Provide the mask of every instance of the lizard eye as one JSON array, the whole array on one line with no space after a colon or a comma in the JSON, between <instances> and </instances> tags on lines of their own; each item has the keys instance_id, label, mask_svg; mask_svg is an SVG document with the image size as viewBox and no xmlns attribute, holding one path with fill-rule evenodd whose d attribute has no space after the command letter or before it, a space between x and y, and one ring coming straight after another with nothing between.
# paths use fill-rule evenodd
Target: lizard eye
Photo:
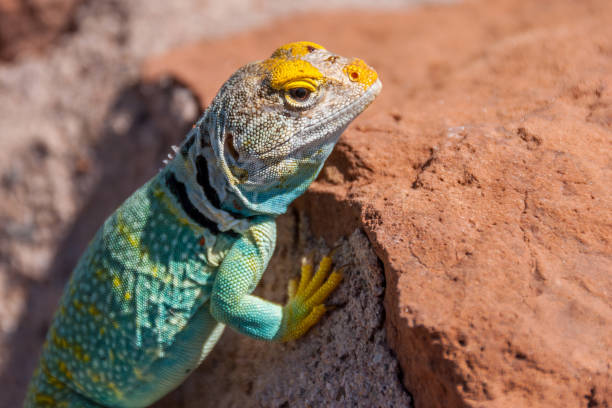
<instances>
[{"instance_id":1,"label":"lizard eye","mask_svg":"<svg viewBox=\"0 0 612 408\"><path fill-rule=\"evenodd\" d=\"M311 91L306 88L300 87L296 88L293 88L289 90L289 95L295 100L301 102L303 102L307 100L311 93Z\"/></svg>"},{"instance_id":2,"label":"lizard eye","mask_svg":"<svg viewBox=\"0 0 612 408\"><path fill-rule=\"evenodd\" d=\"M292 109L303 110L307 109L313 106L319 98L321 94L321 90L318 82L310 78L301 78L285 84L284 89L284 98L287 106Z\"/></svg>"}]
</instances>

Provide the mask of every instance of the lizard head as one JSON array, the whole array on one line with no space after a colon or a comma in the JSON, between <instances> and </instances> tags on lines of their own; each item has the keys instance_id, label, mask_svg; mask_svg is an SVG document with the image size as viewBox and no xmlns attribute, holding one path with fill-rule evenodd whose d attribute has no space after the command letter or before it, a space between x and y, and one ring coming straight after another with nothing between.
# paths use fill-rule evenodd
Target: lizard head
<instances>
[{"instance_id":1,"label":"lizard head","mask_svg":"<svg viewBox=\"0 0 612 408\"><path fill-rule=\"evenodd\" d=\"M382 86L376 72L360 59L339 56L312 42L297 42L287 44L277 49L268 59L249 64L239 69L221 88L200 124L202 134L207 134L214 154L217 166L222 171L226 190L231 199L222 201L226 209L247 214L282 214L294 199L304 192L317 175L346 126L371 103L379 93Z\"/></svg>"}]
</instances>

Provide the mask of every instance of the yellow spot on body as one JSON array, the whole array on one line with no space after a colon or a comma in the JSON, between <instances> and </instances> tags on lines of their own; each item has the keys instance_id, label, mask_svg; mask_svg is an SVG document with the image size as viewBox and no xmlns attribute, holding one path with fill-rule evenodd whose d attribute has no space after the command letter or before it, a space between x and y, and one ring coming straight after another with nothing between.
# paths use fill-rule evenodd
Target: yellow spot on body
<instances>
[{"instance_id":1,"label":"yellow spot on body","mask_svg":"<svg viewBox=\"0 0 612 408\"><path fill-rule=\"evenodd\" d=\"M112 324L115 329L118 329L119 327L119 325L117 321L113 321Z\"/></svg>"},{"instance_id":2,"label":"yellow spot on body","mask_svg":"<svg viewBox=\"0 0 612 408\"><path fill-rule=\"evenodd\" d=\"M135 367L134 369L133 367L133 372L135 377L140 380L144 379L144 375L143 374L141 369Z\"/></svg>"},{"instance_id":3,"label":"yellow spot on body","mask_svg":"<svg viewBox=\"0 0 612 408\"><path fill-rule=\"evenodd\" d=\"M326 50L320 45L313 42L305 41L300 41L286 44L280 47L272 54L271 58L282 58L288 56L298 57L306 55L316 49Z\"/></svg>"},{"instance_id":4,"label":"yellow spot on body","mask_svg":"<svg viewBox=\"0 0 612 408\"><path fill-rule=\"evenodd\" d=\"M65 386L61 381L60 381L49 373L45 366L44 368L43 368L47 383L48 384L60 390L66 387Z\"/></svg>"},{"instance_id":5,"label":"yellow spot on body","mask_svg":"<svg viewBox=\"0 0 612 408\"><path fill-rule=\"evenodd\" d=\"M99 331L100 335L104 335L106 329L104 328L106 327L101 327Z\"/></svg>"},{"instance_id":6,"label":"yellow spot on body","mask_svg":"<svg viewBox=\"0 0 612 408\"><path fill-rule=\"evenodd\" d=\"M104 269L97 269L95 273L96 278L101 281L102 281L106 280L106 273Z\"/></svg>"},{"instance_id":7,"label":"yellow spot on body","mask_svg":"<svg viewBox=\"0 0 612 408\"><path fill-rule=\"evenodd\" d=\"M114 277L112 283L113 281L113 285L115 288L119 288L121 285L121 279L120 281L119 277Z\"/></svg>"},{"instance_id":8,"label":"yellow spot on body","mask_svg":"<svg viewBox=\"0 0 612 408\"><path fill-rule=\"evenodd\" d=\"M112 381L106 386L114 392L117 398L121 399L123 398L123 394Z\"/></svg>"},{"instance_id":9,"label":"yellow spot on body","mask_svg":"<svg viewBox=\"0 0 612 408\"><path fill-rule=\"evenodd\" d=\"M126 292L124 295L124 299L126 300L130 300L132 297L132 296L130 292Z\"/></svg>"},{"instance_id":10,"label":"yellow spot on body","mask_svg":"<svg viewBox=\"0 0 612 408\"><path fill-rule=\"evenodd\" d=\"M72 303L76 309L76 310L81 311L82 307L83 309L83 305L78 299L74 299L72 302Z\"/></svg>"},{"instance_id":11,"label":"yellow spot on body","mask_svg":"<svg viewBox=\"0 0 612 408\"><path fill-rule=\"evenodd\" d=\"M72 379L72 374L67 367L67 366L64 361L59 361L58 364L59 371L68 379Z\"/></svg>"},{"instance_id":12,"label":"yellow spot on body","mask_svg":"<svg viewBox=\"0 0 612 408\"><path fill-rule=\"evenodd\" d=\"M69 345L67 341L63 338L57 335L56 331L54 329L51 334L53 343L54 343L56 347L65 349L69 347Z\"/></svg>"},{"instance_id":13,"label":"yellow spot on body","mask_svg":"<svg viewBox=\"0 0 612 408\"><path fill-rule=\"evenodd\" d=\"M109 350L108 356L109 354L109 360L112 362L114 362L115 358L114 354L112 350Z\"/></svg>"},{"instance_id":14,"label":"yellow spot on body","mask_svg":"<svg viewBox=\"0 0 612 408\"><path fill-rule=\"evenodd\" d=\"M90 358L87 354L83 353L83 349L79 344L69 343L65 338L58 336L55 330L51 330L51 339L54 345L59 348L67 350L73 354L77 360L82 361L88 362ZM96 308L96 316L101 314ZM66 367L64 363L62 363L64 368ZM60 365L60 367L60 372L62 369ZM90 314L91 312L91 306L90 308Z\"/></svg>"},{"instance_id":15,"label":"yellow spot on body","mask_svg":"<svg viewBox=\"0 0 612 408\"><path fill-rule=\"evenodd\" d=\"M55 405L55 399L48 395L38 393L40 394L36 394L35 399L36 403L41 404Z\"/></svg>"},{"instance_id":16,"label":"yellow spot on body","mask_svg":"<svg viewBox=\"0 0 612 408\"><path fill-rule=\"evenodd\" d=\"M356 58L349 64L344 67L343 71L348 77L352 82L356 82L361 84L365 90L367 89L377 80L378 76L376 72L372 69L362 60Z\"/></svg>"},{"instance_id":17,"label":"yellow spot on body","mask_svg":"<svg viewBox=\"0 0 612 408\"><path fill-rule=\"evenodd\" d=\"M90 361L90 357L89 354L84 354L83 357L83 361L87 363L88 362Z\"/></svg>"},{"instance_id":18,"label":"yellow spot on body","mask_svg":"<svg viewBox=\"0 0 612 408\"><path fill-rule=\"evenodd\" d=\"M131 246L135 248L139 248L140 244L139 239L130 232L128 227L123 221L123 219L120 213L117 213L117 228L120 234L124 236Z\"/></svg>"},{"instance_id":19,"label":"yellow spot on body","mask_svg":"<svg viewBox=\"0 0 612 408\"><path fill-rule=\"evenodd\" d=\"M83 356L82 349L80 346L77 345L73 347L73 352L77 360L81 361L83 360Z\"/></svg>"},{"instance_id":20,"label":"yellow spot on body","mask_svg":"<svg viewBox=\"0 0 612 408\"><path fill-rule=\"evenodd\" d=\"M82 392L85 391L84 386L79 383L78 382L73 380L72 383L74 385Z\"/></svg>"},{"instance_id":21,"label":"yellow spot on body","mask_svg":"<svg viewBox=\"0 0 612 408\"><path fill-rule=\"evenodd\" d=\"M95 317L101 316L101 312L102 311L98 310L93 304L89 306L88 311L89 314Z\"/></svg>"},{"instance_id":22,"label":"yellow spot on body","mask_svg":"<svg viewBox=\"0 0 612 408\"><path fill-rule=\"evenodd\" d=\"M188 226L200 233L203 229L194 225L190 221L186 219L177 207L169 197L159 188L154 190L154 194L165 206L168 211L175 217L179 224Z\"/></svg>"}]
</instances>

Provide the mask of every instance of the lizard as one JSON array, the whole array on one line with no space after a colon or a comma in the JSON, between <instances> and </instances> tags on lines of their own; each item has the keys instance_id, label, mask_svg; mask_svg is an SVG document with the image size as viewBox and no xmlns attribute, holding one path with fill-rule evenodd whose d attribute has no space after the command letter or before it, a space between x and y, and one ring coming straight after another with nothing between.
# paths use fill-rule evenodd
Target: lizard
<instances>
[{"instance_id":1,"label":"lizard","mask_svg":"<svg viewBox=\"0 0 612 408\"><path fill-rule=\"evenodd\" d=\"M29 386L24 407L142 407L150 405L181 384L211 351L226 326L252 338L285 342L302 337L326 312L324 302L342 280L342 271L333 269L331 255L324 256L315 270L311 262L303 262L300 279L289 279L287 304L279 305L252 294L271 258L276 243L276 219L314 181L347 125L372 103L383 87L377 73L361 59L342 57L313 42L303 41L282 45L269 58L242 66L228 79L160 172L132 194L100 227L77 264L59 302L45 340L39 362Z\"/></svg>"}]
</instances>

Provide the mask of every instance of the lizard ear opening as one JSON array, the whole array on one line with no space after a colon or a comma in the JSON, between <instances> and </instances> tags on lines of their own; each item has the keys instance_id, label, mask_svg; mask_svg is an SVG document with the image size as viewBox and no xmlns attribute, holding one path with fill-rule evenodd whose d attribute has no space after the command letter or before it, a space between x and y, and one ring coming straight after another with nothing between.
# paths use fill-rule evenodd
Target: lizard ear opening
<instances>
[{"instance_id":1,"label":"lizard ear opening","mask_svg":"<svg viewBox=\"0 0 612 408\"><path fill-rule=\"evenodd\" d=\"M234 145L234 137L232 133L231 132L227 132L225 136L225 150L230 154L233 159L237 162L239 158L239 154L235 148Z\"/></svg>"}]
</instances>

